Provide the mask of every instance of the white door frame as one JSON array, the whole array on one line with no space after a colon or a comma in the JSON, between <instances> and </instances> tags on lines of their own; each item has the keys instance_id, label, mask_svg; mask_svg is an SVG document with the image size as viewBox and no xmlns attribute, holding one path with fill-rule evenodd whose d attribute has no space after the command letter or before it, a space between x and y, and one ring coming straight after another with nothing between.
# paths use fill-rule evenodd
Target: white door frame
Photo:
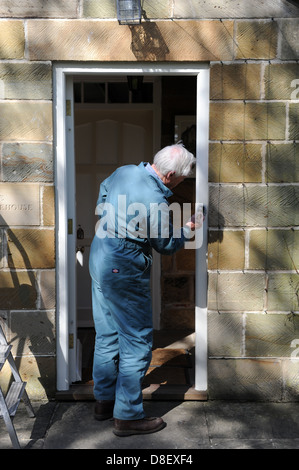
<instances>
[{"instance_id":1,"label":"white door frame","mask_svg":"<svg viewBox=\"0 0 299 470\"><path fill-rule=\"evenodd\" d=\"M76 304L75 293L75 226L71 227L70 221L75 220L74 205L74 125L72 76L77 75L90 75L94 74L115 75L192 75L197 77L197 144L196 153L197 157L196 178L196 202L203 203L208 209L208 154L209 132L209 63L120 63L116 64L104 63L84 64L60 63L54 65L54 97L53 101L54 111L54 144L55 166L56 216L56 292L57 368L57 391L67 390L76 378L76 343L70 348L70 340L75 337L75 308ZM203 228L203 245L196 250L196 287L195 310L195 389L201 391L207 391L207 226L207 216Z\"/></svg>"}]
</instances>

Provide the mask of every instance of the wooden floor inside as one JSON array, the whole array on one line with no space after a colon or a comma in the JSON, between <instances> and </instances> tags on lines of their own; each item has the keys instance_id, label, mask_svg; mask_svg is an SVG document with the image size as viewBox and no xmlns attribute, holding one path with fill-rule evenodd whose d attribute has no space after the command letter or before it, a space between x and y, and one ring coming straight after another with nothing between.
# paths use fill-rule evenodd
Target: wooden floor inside
<instances>
[{"instance_id":1,"label":"wooden floor inside","mask_svg":"<svg viewBox=\"0 0 299 470\"><path fill-rule=\"evenodd\" d=\"M154 331L152 359L143 383L143 398L152 400L156 399L175 400L207 400L207 393L195 390L194 383L195 378L194 367L194 349L195 333L191 331L167 330ZM57 392L56 397L61 400L94 400L93 387L92 372L95 332L93 328L82 328L78 330L78 338L82 346L82 373L81 380L73 384L68 391Z\"/></svg>"}]
</instances>

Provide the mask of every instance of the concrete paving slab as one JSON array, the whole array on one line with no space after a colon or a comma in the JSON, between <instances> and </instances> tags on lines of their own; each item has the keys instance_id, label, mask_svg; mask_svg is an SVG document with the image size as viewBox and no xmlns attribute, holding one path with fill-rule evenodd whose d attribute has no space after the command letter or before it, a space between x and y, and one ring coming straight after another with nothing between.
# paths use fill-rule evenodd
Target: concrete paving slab
<instances>
[{"instance_id":1,"label":"concrete paving slab","mask_svg":"<svg viewBox=\"0 0 299 470\"><path fill-rule=\"evenodd\" d=\"M23 449L100 449L110 456L121 455L131 449L137 452L157 453L165 450L169 452L192 455L199 449L299 449L299 402L291 403L250 403L210 401L203 402L195 401L144 401L146 414L153 416L162 416L168 425L163 430L154 434L118 437L113 434L113 419L101 422L95 420L93 416L94 402L90 401L56 402L32 403L36 413L36 418L28 418L25 407L21 404L14 420L15 428ZM3 420L0 420L0 449L13 449Z\"/></svg>"},{"instance_id":2,"label":"concrete paving slab","mask_svg":"<svg viewBox=\"0 0 299 470\"><path fill-rule=\"evenodd\" d=\"M35 418L29 418L24 404L21 402L13 421L14 426L20 443L22 448L43 448L45 436L50 424L57 405L55 402L42 401L40 402L33 402L32 404L35 414ZM0 449L13 449L12 445L3 419L0 419Z\"/></svg>"}]
</instances>

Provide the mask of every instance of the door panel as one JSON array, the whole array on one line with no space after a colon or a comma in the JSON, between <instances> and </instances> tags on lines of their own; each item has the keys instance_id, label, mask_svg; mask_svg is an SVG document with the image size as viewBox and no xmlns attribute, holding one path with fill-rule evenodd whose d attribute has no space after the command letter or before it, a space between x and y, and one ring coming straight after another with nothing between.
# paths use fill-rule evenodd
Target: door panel
<instances>
[{"instance_id":1,"label":"door panel","mask_svg":"<svg viewBox=\"0 0 299 470\"><path fill-rule=\"evenodd\" d=\"M77 239L77 327L93 326L91 299L91 283L88 268L89 251L94 232L97 219L94 213L96 205L100 183L118 167L125 164L138 164L142 161L152 161L153 151L153 110L129 109L110 110L80 109L75 109L75 147L76 169L76 213L77 227L81 226L84 232L84 239Z\"/></svg>"},{"instance_id":2,"label":"door panel","mask_svg":"<svg viewBox=\"0 0 299 470\"><path fill-rule=\"evenodd\" d=\"M104 119L95 123L96 129L96 147L95 151L96 157L96 163L100 165L107 163L117 165L119 156L120 133L121 129L121 123L115 120L110 120Z\"/></svg>"}]
</instances>

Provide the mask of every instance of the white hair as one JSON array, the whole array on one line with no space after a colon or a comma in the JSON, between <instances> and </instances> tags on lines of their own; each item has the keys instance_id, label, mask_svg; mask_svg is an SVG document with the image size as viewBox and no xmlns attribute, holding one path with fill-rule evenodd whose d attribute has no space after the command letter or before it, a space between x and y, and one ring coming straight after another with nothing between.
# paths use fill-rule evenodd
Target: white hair
<instances>
[{"instance_id":1,"label":"white hair","mask_svg":"<svg viewBox=\"0 0 299 470\"><path fill-rule=\"evenodd\" d=\"M162 175L167 175L168 172L173 171L175 172L176 176L184 176L186 177L190 175L195 164L196 160L192 153L187 150L181 143L176 144L165 147L158 152L154 157L153 163L154 163L158 170Z\"/></svg>"}]
</instances>

